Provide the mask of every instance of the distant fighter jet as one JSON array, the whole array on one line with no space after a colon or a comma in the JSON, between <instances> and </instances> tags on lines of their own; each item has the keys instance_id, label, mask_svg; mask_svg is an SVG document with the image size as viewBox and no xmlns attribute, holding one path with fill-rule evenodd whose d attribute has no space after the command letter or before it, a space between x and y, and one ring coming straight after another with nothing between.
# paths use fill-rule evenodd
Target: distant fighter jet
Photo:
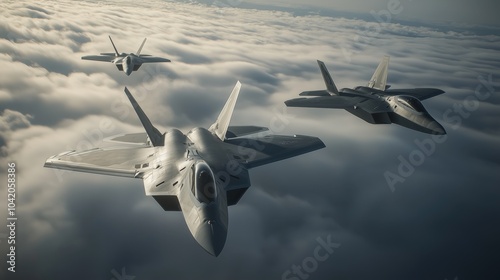
<instances>
[{"instance_id":1,"label":"distant fighter jet","mask_svg":"<svg viewBox=\"0 0 500 280\"><path fill-rule=\"evenodd\" d=\"M155 128L126 87L125 92L147 133L126 134L113 137L109 141L128 143L129 145L111 148L97 148L85 151L68 151L51 157L45 162L45 167L117 176L143 179L146 196L151 196L167 211L182 211L189 230L198 243L209 253L215 256L219 255L226 241L228 225L228 206L236 204L250 186L249 169L306 153L325 147L322 141L315 137L295 135L291 136L271 135L267 128L254 126L228 126L241 86L238 81L215 123L208 129L197 127L185 134L176 129L171 129L163 134Z\"/></svg>"},{"instance_id":2,"label":"distant fighter jet","mask_svg":"<svg viewBox=\"0 0 500 280\"><path fill-rule=\"evenodd\" d=\"M110 62L114 63L117 67L119 71L123 71L128 77L133 71L137 71L143 63L167 62L171 62L171 60L165 58L155 57L145 54L140 54L143 47L145 43L147 38L145 38L137 52L138 53L128 53L130 54L122 53L120 54L114 44L110 36L109 37L115 51L115 53L101 53L101 55L91 55L82 57L83 60L89 60Z\"/></svg>"},{"instance_id":3,"label":"distant fighter jet","mask_svg":"<svg viewBox=\"0 0 500 280\"><path fill-rule=\"evenodd\" d=\"M386 85L389 61L389 57L385 56L380 63L367 86L359 86L353 89L344 88L338 91L324 63L318 60L318 63L324 79L327 89L323 90L302 92L299 96L316 96L311 98L298 98L285 101L285 104L290 107L336 108L345 110L372 124L387 124L394 123L418 131L431 134L446 134L444 129L426 110L420 101L444 93L441 89L427 88L401 89L389 89L390 85Z\"/></svg>"}]
</instances>

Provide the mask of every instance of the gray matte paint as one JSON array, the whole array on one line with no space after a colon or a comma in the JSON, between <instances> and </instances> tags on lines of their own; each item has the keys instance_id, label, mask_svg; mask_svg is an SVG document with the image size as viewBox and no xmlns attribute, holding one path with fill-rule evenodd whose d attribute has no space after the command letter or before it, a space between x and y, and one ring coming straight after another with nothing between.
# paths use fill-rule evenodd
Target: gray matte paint
<instances>
[{"instance_id":1,"label":"gray matte paint","mask_svg":"<svg viewBox=\"0 0 500 280\"><path fill-rule=\"evenodd\" d=\"M260 135L267 128L251 126L230 127L229 123L241 85L238 81L220 115L210 130L197 127L185 134L176 129L171 129L162 135L151 123L126 87L125 91L147 133L137 133L113 137L107 140L123 143L120 147L103 149L99 148L78 152L72 151L53 156L46 161L45 167L109 175L143 179L146 196L152 196L167 211L182 211L186 223L193 237L211 255L218 256L222 250L226 241L228 225L228 205L235 205L250 185L248 169L324 148L323 142L316 137L300 136ZM241 135L255 134L259 133L259 137L250 137L246 138Z\"/></svg>"}]
</instances>

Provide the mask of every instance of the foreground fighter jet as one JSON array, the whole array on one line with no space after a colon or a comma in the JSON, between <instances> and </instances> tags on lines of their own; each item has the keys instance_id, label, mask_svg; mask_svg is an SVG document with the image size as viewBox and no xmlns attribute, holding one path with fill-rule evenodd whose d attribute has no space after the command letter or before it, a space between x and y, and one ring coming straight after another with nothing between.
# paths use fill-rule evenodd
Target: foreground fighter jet
<instances>
[{"instance_id":1,"label":"foreground fighter jet","mask_svg":"<svg viewBox=\"0 0 500 280\"><path fill-rule=\"evenodd\" d=\"M167 62L171 62L170 60L165 58L155 57L145 54L140 54L143 47L145 43L147 38L145 38L137 52L138 53L128 53L130 54L122 53L120 54L114 44L110 36L109 37L115 51L115 53L101 53L101 55L91 55L82 57L83 60L89 60L110 62L114 63L117 67L119 71L123 71L128 77L133 71L137 71L143 63Z\"/></svg>"},{"instance_id":2,"label":"foreground fighter jet","mask_svg":"<svg viewBox=\"0 0 500 280\"><path fill-rule=\"evenodd\" d=\"M299 135L286 136L266 134L267 128L254 126L228 126L241 86L238 81L215 123L208 129L197 127L185 134L176 129L171 129L163 134L155 128L126 87L125 91L147 133L126 134L114 137L110 141L129 143L125 147L105 148L97 148L86 151L69 151L51 157L45 162L45 167L109 175L143 179L146 196L151 196L167 211L182 211L191 234L206 251L215 256L219 255L226 241L228 222L228 206L236 204L251 184L248 169L307 153L325 147L319 138Z\"/></svg>"},{"instance_id":3,"label":"foreground fighter jet","mask_svg":"<svg viewBox=\"0 0 500 280\"><path fill-rule=\"evenodd\" d=\"M426 110L420 101L444 93L441 89L427 88L401 89L389 89L390 85L386 85L389 61L389 57L385 56L380 63L367 86L359 86L353 89L344 88L338 91L324 63L318 60L319 65L327 88L326 90L300 92L300 96L316 96L311 98L298 98L285 101L286 106L293 107L336 108L345 110L372 124L387 124L394 123L415 130L431 134L446 134L444 129Z\"/></svg>"}]
</instances>

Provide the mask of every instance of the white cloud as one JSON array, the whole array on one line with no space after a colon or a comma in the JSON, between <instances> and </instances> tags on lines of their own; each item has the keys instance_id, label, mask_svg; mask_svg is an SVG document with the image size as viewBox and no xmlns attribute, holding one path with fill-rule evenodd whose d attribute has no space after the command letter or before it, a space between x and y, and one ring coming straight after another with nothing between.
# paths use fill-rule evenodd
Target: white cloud
<instances>
[{"instance_id":1,"label":"white cloud","mask_svg":"<svg viewBox=\"0 0 500 280\"><path fill-rule=\"evenodd\" d=\"M0 97L1 105L0 134L5 143L2 161L15 160L19 167L20 214L23 220L18 242L28 245L19 262L31 269L24 274L54 278L112 278L110 270L127 266L127 271L141 279L160 275L182 275L192 278L208 273L210 277L250 279L261 278L280 278L284 271L310 254L317 237L330 234L343 245L315 275L334 275L340 278L365 278L377 275L392 278L407 275L408 263L424 261L428 257L415 240L423 236L426 242L442 242L434 247L437 257L450 257L450 265L425 265L419 278L440 278L444 271L465 265L469 259L449 255L458 240L480 238L464 224L496 207L498 195L493 189L500 156L495 148L500 136L497 124L500 101L498 97L499 36L440 29L317 16L297 16L284 12L218 7L172 2L46 2L39 4L27 2L2 3L0 30ZM180 213L165 213L150 197L144 197L141 181L65 172L61 180L53 170L41 168L47 156L88 144L101 146L100 139L114 134L143 131L123 92L123 86L129 87L153 122L161 128L177 127L186 132L194 126L208 127L216 118L237 79L244 82L232 123L270 126L279 134L301 134L318 136L328 145L326 149L250 171L253 185L238 206L231 208L228 242L221 256L215 259L205 254L189 234ZM324 85L315 60L325 60L339 88L367 83L381 56L390 54L389 83L396 87L437 87L446 90L445 94L424 102L427 108L448 130L449 138L392 194L382 174L398 167L398 155L407 156L415 149L414 141L428 136L394 125L370 125L342 110L284 109L282 102L305 90L323 89ZM142 52L173 59L172 63L144 66L128 78L111 64L79 60L82 55L113 51L106 35L111 35L120 51L134 52L144 37L149 38ZM445 120L444 113L473 93L490 73L495 91L455 129ZM466 218L450 221L451 227L434 229L439 217L462 203L474 209ZM103 120L114 125L110 131L95 130ZM467 193L472 192L481 205L466 201ZM479 175L484 188L471 190ZM87 265L80 276L70 271L81 268L82 261ZM54 253L39 262L37 256L48 251ZM479 268L472 266L463 275L471 276ZM448 239L449 234L457 234L457 227L463 235ZM366 271L353 269L353 260ZM475 253L474 248L466 247L463 251ZM208 271L193 270L193 264Z\"/></svg>"}]
</instances>

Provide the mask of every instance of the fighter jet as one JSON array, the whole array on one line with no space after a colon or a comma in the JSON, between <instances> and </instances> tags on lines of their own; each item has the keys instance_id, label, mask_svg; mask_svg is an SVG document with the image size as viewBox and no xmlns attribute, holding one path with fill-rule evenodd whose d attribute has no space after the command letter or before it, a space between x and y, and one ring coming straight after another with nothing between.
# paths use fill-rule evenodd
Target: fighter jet
<instances>
[{"instance_id":1,"label":"fighter jet","mask_svg":"<svg viewBox=\"0 0 500 280\"><path fill-rule=\"evenodd\" d=\"M317 61L327 88L326 90L308 91L298 94L301 96L307 96L312 98L298 98L285 101L286 106L293 107L334 108L339 109L343 109L372 124L387 124L394 123L415 130L426 133L439 135L446 134L445 130L426 110L420 101L445 93L441 89L429 88L397 89L389 89L391 85L387 85L387 80L389 57L385 56L378 66L367 86L359 86L353 89L343 88L339 91L333 81L325 65L322 61Z\"/></svg>"},{"instance_id":2,"label":"fighter jet","mask_svg":"<svg viewBox=\"0 0 500 280\"><path fill-rule=\"evenodd\" d=\"M109 38L116 53L102 53L99 55L94 55L84 56L80 59L89 60L111 62L115 64L119 71L123 71L128 77L133 71L137 71L143 63L168 62L171 62L171 60L164 58L156 57L146 54L141 54L141 51L145 43L147 38L144 39L141 45L136 53L119 53L112 40L110 35Z\"/></svg>"},{"instance_id":3,"label":"fighter jet","mask_svg":"<svg viewBox=\"0 0 500 280\"><path fill-rule=\"evenodd\" d=\"M296 135L291 136L273 135L265 127L251 126L228 126L242 85L238 82L214 124L208 129L197 127L185 134L176 129L170 129L163 134L153 125L127 88L125 92L147 133L126 134L109 138L110 141L123 143L121 147L99 148L83 151L69 151L50 157L45 163L45 167L116 176L138 178L143 180L146 195L154 198L165 211L182 211L187 226L195 240L211 255L218 256L225 245L228 227L228 207L238 202L250 185L249 169L310 152L325 147L322 141L315 137Z\"/></svg>"}]
</instances>

